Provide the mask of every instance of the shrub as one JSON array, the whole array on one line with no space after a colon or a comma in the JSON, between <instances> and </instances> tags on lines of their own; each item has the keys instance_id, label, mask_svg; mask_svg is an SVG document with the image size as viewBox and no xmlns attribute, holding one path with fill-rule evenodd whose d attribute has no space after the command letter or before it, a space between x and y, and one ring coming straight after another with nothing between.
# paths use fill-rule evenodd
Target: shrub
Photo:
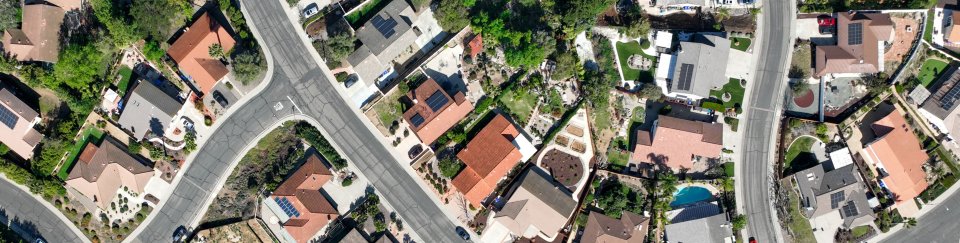
<instances>
[{"instance_id":1,"label":"shrub","mask_svg":"<svg viewBox=\"0 0 960 243\"><path fill-rule=\"evenodd\" d=\"M670 113L671 113L672 109L672 105L666 105L659 110L659 114L662 115L666 115Z\"/></svg>"},{"instance_id":2,"label":"shrub","mask_svg":"<svg viewBox=\"0 0 960 243\"><path fill-rule=\"evenodd\" d=\"M722 104L714 102L708 101L704 101L703 103L702 101L701 107L707 109L718 111L722 111L726 109L725 108Z\"/></svg>"},{"instance_id":3,"label":"shrub","mask_svg":"<svg viewBox=\"0 0 960 243\"><path fill-rule=\"evenodd\" d=\"M346 187L352 185L353 179L352 177L347 177L342 181L341 186Z\"/></svg>"},{"instance_id":4,"label":"shrub","mask_svg":"<svg viewBox=\"0 0 960 243\"><path fill-rule=\"evenodd\" d=\"M442 175L447 178L452 178L457 175L457 173L463 168L463 163L458 160L451 158L444 158L439 161L439 165Z\"/></svg>"}]
</instances>

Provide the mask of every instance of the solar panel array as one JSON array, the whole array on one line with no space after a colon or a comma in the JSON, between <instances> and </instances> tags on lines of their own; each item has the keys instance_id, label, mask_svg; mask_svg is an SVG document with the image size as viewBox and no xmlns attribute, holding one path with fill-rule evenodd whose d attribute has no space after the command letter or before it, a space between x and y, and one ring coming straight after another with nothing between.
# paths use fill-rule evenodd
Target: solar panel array
<instances>
[{"instance_id":1,"label":"solar panel array","mask_svg":"<svg viewBox=\"0 0 960 243\"><path fill-rule=\"evenodd\" d=\"M844 191L840 191L830 195L831 199L831 209L835 209L839 207L840 203L845 199Z\"/></svg>"},{"instance_id":2,"label":"solar panel array","mask_svg":"<svg viewBox=\"0 0 960 243\"><path fill-rule=\"evenodd\" d=\"M956 102L959 97L960 99L960 84L957 84L952 87L939 101L940 103L940 107L946 110L950 110L951 106L952 108Z\"/></svg>"},{"instance_id":3,"label":"solar panel array","mask_svg":"<svg viewBox=\"0 0 960 243\"><path fill-rule=\"evenodd\" d=\"M849 24L848 25L848 44L851 45L858 45L862 44L863 40L863 28L862 23L851 23Z\"/></svg>"},{"instance_id":4,"label":"solar panel array","mask_svg":"<svg viewBox=\"0 0 960 243\"><path fill-rule=\"evenodd\" d=\"M857 216L859 213L857 208L853 201L849 201L842 209L843 215L846 217Z\"/></svg>"},{"instance_id":5,"label":"solar panel array","mask_svg":"<svg viewBox=\"0 0 960 243\"><path fill-rule=\"evenodd\" d=\"M286 214L287 216L292 217L298 217L300 216L300 212L295 208L293 206L285 197L274 197L275 202L277 203Z\"/></svg>"},{"instance_id":6,"label":"solar panel array","mask_svg":"<svg viewBox=\"0 0 960 243\"><path fill-rule=\"evenodd\" d=\"M3 106L0 106L0 122L1 122L5 125L11 129L13 129L19 117L12 111Z\"/></svg>"},{"instance_id":7,"label":"solar panel array","mask_svg":"<svg viewBox=\"0 0 960 243\"><path fill-rule=\"evenodd\" d=\"M394 18L387 16L386 20L382 15L377 15L371 20L373 25L385 38L389 38L397 32L393 29L399 24Z\"/></svg>"},{"instance_id":8,"label":"solar panel array","mask_svg":"<svg viewBox=\"0 0 960 243\"><path fill-rule=\"evenodd\" d=\"M678 77L678 83L677 90L690 90L692 82L693 73L695 69L693 64L681 64L680 73Z\"/></svg>"},{"instance_id":9,"label":"solar panel array","mask_svg":"<svg viewBox=\"0 0 960 243\"><path fill-rule=\"evenodd\" d=\"M411 122L414 127L419 127L425 120L423 116L422 116L418 113L419 114L415 114L410 120Z\"/></svg>"},{"instance_id":10,"label":"solar panel array","mask_svg":"<svg viewBox=\"0 0 960 243\"><path fill-rule=\"evenodd\" d=\"M426 99L427 105L430 107L432 111L436 112L441 109L445 105L448 103L449 99L443 94L441 90L436 90L431 96Z\"/></svg>"}]
</instances>

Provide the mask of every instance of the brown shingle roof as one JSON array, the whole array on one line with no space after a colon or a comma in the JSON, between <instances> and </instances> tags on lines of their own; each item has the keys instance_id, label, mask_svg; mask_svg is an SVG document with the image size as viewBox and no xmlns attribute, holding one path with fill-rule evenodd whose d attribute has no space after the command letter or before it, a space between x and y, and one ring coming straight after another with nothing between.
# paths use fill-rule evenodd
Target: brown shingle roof
<instances>
[{"instance_id":1,"label":"brown shingle roof","mask_svg":"<svg viewBox=\"0 0 960 243\"><path fill-rule=\"evenodd\" d=\"M893 22L888 14L874 13L845 12L838 13L837 30L837 45L832 46L822 45L816 47L814 76L818 77L832 73L874 73L879 72L884 64L878 62L883 53L879 50L883 48L878 42L890 40L893 30ZM849 28L853 24L862 24L862 44L851 44L849 40L853 37Z\"/></svg>"},{"instance_id":2,"label":"brown shingle roof","mask_svg":"<svg viewBox=\"0 0 960 243\"><path fill-rule=\"evenodd\" d=\"M444 133L455 125L468 114L473 110L473 106L470 102L465 100L463 92L456 92L452 98L434 79L429 79L415 89L410 91L407 96L415 103L403 114L404 119L409 123L414 131L425 144L431 144ZM428 105L427 99L438 92L448 100L438 111L434 112L432 108ZM415 115L419 115L423 118L423 122L416 127L411 120Z\"/></svg>"},{"instance_id":3,"label":"brown shingle roof","mask_svg":"<svg viewBox=\"0 0 960 243\"><path fill-rule=\"evenodd\" d=\"M666 116L659 116L657 124L652 133L645 131L638 131L638 141L634 148L634 152L631 161L646 163L657 165L662 164L675 170L684 168L693 169L693 157L712 158L719 158L722 146L722 125L715 123L709 123L687 120Z\"/></svg>"},{"instance_id":4,"label":"brown shingle roof","mask_svg":"<svg viewBox=\"0 0 960 243\"><path fill-rule=\"evenodd\" d=\"M228 72L227 68L218 60L209 55L209 47L214 44L220 44L224 52L229 52L235 46L235 40L230 36L225 27L218 22L214 20L205 12L184 32L170 48L166 53L176 62L180 69L192 78L197 84L200 91L206 93L210 91L218 81L222 79Z\"/></svg>"},{"instance_id":5,"label":"brown shingle roof","mask_svg":"<svg viewBox=\"0 0 960 243\"><path fill-rule=\"evenodd\" d=\"M93 200L101 208L105 208L114 198L118 189L122 187L126 187L136 193L142 193L146 184L155 172L152 167L145 164L132 156L114 138L107 136L99 146L88 144L70 172L67 179L67 184Z\"/></svg>"},{"instance_id":6,"label":"brown shingle roof","mask_svg":"<svg viewBox=\"0 0 960 243\"><path fill-rule=\"evenodd\" d=\"M8 29L4 35L3 44L5 51L9 54L15 56L17 60L24 61L33 61L56 62L58 58L59 48L59 33L63 19L65 14L64 10L56 6L43 3L26 5L22 7L22 29Z\"/></svg>"},{"instance_id":7,"label":"brown shingle roof","mask_svg":"<svg viewBox=\"0 0 960 243\"><path fill-rule=\"evenodd\" d=\"M624 211L619 220L596 212L590 212L585 230L581 239L581 243L594 243L599 242L612 243L621 242L625 243L630 242L642 243L647 235L649 219L628 211Z\"/></svg>"},{"instance_id":8,"label":"brown shingle roof","mask_svg":"<svg viewBox=\"0 0 960 243\"><path fill-rule=\"evenodd\" d=\"M497 114L467 145L457 156L466 166L452 182L457 189L465 195L474 206L479 207L482 200L490 194L502 178L518 163L522 156L519 150L513 143L514 139L521 135L516 127L502 115Z\"/></svg>"}]
</instances>

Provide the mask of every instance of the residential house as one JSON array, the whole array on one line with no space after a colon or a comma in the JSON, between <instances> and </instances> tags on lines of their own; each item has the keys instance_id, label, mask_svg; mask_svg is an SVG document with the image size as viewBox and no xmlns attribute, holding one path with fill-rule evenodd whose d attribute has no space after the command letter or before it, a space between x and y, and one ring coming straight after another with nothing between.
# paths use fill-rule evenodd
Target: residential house
<instances>
[{"instance_id":1,"label":"residential house","mask_svg":"<svg viewBox=\"0 0 960 243\"><path fill-rule=\"evenodd\" d=\"M656 167L660 169L669 169L676 173L684 171L695 173L705 171L711 167L713 162L719 160L722 151L723 133L722 124L688 120L666 116L659 116L649 131L641 130L637 132L636 142L631 160L631 163L644 164L648 167Z\"/></svg>"},{"instance_id":2,"label":"residential house","mask_svg":"<svg viewBox=\"0 0 960 243\"><path fill-rule=\"evenodd\" d=\"M92 202L101 209L108 209L121 188L137 194L143 194L146 185L156 172L151 166L137 158L127 152L127 148L114 138L107 136L99 145L92 143L87 143L77 159L66 180L67 186L74 189Z\"/></svg>"},{"instance_id":3,"label":"residential house","mask_svg":"<svg viewBox=\"0 0 960 243\"><path fill-rule=\"evenodd\" d=\"M522 237L527 239L540 238L549 242L554 240L558 234L567 224L577 205L570 191L541 168L533 166L521 175L504 205L494 214L492 225L487 227L486 232L482 237L482 242L501 242Z\"/></svg>"},{"instance_id":4,"label":"residential house","mask_svg":"<svg viewBox=\"0 0 960 243\"><path fill-rule=\"evenodd\" d=\"M697 100L709 97L710 90L722 86L728 82L728 78L725 76L730 49L730 40L719 36L699 34L694 34L689 40L680 42L676 51L669 55L661 55L658 70L660 76L656 78L656 84L661 87L665 95L669 97L692 100Z\"/></svg>"},{"instance_id":5,"label":"residential house","mask_svg":"<svg viewBox=\"0 0 960 243\"><path fill-rule=\"evenodd\" d=\"M465 168L452 180L452 184L459 190L474 208L481 208L483 200L487 198L495 189L499 181L505 177L509 171L515 167L518 163L527 161L536 151L534 146L518 127L501 114L497 114L456 156L465 164Z\"/></svg>"},{"instance_id":6,"label":"residential house","mask_svg":"<svg viewBox=\"0 0 960 243\"><path fill-rule=\"evenodd\" d=\"M32 1L28 4L21 5L22 25L20 29L13 28L4 30L2 42L5 53L20 61L34 61L55 63L58 59L60 34L61 27L66 12L79 9L81 5L82 0L52 0L48 1Z\"/></svg>"},{"instance_id":7,"label":"residential house","mask_svg":"<svg viewBox=\"0 0 960 243\"><path fill-rule=\"evenodd\" d=\"M670 211L666 214L670 222L667 226L666 224L664 231L666 242L671 243L686 243L690 242L705 243L717 243L734 242L732 228L732 224L714 201L709 203L703 203L693 206Z\"/></svg>"},{"instance_id":8,"label":"residential house","mask_svg":"<svg viewBox=\"0 0 960 243\"><path fill-rule=\"evenodd\" d=\"M925 100L914 100L920 104L919 113L939 132L947 135L949 141L953 141L953 136L960 133L960 120L957 119L960 117L960 109L956 109L960 103L956 102L960 95L960 70L958 70L959 65L954 64L949 66L943 73L930 87L930 93ZM953 146L956 146L954 142Z\"/></svg>"},{"instance_id":9,"label":"residential house","mask_svg":"<svg viewBox=\"0 0 960 243\"><path fill-rule=\"evenodd\" d=\"M476 61L476 57L483 51L483 43L482 34L478 33L473 36L467 44L466 47L467 47L466 52L466 56L469 56L471 60Z\"/></svg>"},{"instance_id":10,"label":"residential house","mask_svg":"<svg viewBox=\"0 0 960 243\"><path fill-rule=\"evenodd\" d=\"M931 36L932 45L933 44L944 46L950 46L954 47L960 45L960 29L955 30L956 25L960 23L960 6L956 0L938 0L933 9L933 14L927 17L932 19L933 26Z\"/></svg>"},{"instance_id":11,"label":"residential house","mask_svg":"<svg viewBox=\"0 0 960 243\"><path fill-rule=\"evenodd\" d=\"M322 158L316 153L311 153L303 164L293 173L263 202L270 211L277 217L275 222L282 225L282 231L274 232L282 242L296 242L301 243L310 242L324 228L332 221L340 216L336 208L321 192L321 187L333 177Z\"/></svg>"},{"instance_id":12,"label":"residential house","mask_svg":"<svg viewBox=\"0 0 960 243\"><path fill-rule=\"evenodd\" d=\"M162 137L167 133L171 122L178 116L180 111L183 106L182 102L165 92L149 81L139 80L124 104L118 123L120 127L128 131L132 134L134 139L141 140L147 137L148 132L153 136Z\"/></svg>"},{"instance_id":13,"label":"residential house","mask_svg":"<svg viewBox=\"0 0 960 243\"><path fill-rule=\"evenodd\" d=\"M800 192L800 205L805 217L811 219L822 217L841 219L843 228L848 228L871 223L876 218L867 200L868 189L862 180L856 166L851 164L835 169L831 162L825 162L811 168L795 173L793 177L796 181L797 188Z\"/></svg>"},{"instance_id":14,"label":"residential house","mask_svg":"<svg viewBox=\"0 0 960 243\"><path fill-rule=\"evenodd\" d=\"M425 144L431 144L438 138L464 118L474 109L473 105L467 101L463 92L457 91L452 94L439 85L434 79L428 79L415 89L409 92L407 96L413 103L411 107L404 112L403 117L410 124L411 128Z\"/></svg>"},{"instance_id":15,"label":"residential house","mask_svg":"<svg viewBox=\"0 0 960 243\"><path fill-rule=\"evenodd\" d=\"M912 217L919 209L913 199L928 187L926 180L926 175L922 167L928 161L929 157L921 147L920 142L899 111L895 109L889 114L872 124L871 127L877 139L867 144L860 154L863 158L876 169L877 178L882 182L881 186L893 195L895 206L903 217Z\"/></svg>"},{"instance_id":16,"label":"residential house","mask_svg":"<svg viewBox=\"0 0 960 243\"><path fill-rule=\"evenodd\" d=\"M822 77L826 75L839 76L849 76L858 77L863 74L870 74L884 71L884 53L885 43L892 42L894 37L893 24L889 14L853 12L838 13L837 24L836 45L817 45L814 52L814 77Z\"/></svg>"},{"instance_id":17,"label":"residential house","mask_svg":"<svg viewBox=\"0 0 960 243\"><path fill-rule=\"evenodd\" d=\"M225 79L229 71L221 60L210 55L210 47L215 44L220 45L225 53L231 51L236 42L226 29L230 28L211 17L209 13L205 12L196 19L173 44L167 51L167 55L176 62L180 72L199 93L205 94L210 93L217 84Z\"/></svg>"},{"instance_id":18,"label":"residential house","mask_svg":"<svg viewBox=\"0 0 960 243\"><path fill-rule=\"evenodd\" d=\"M9 88L4 87L0 87L0 123L4 124L0 126L0 142L22 158L29 159L33 157L36 146L38 145L43 135L34 128L41 120L37 111L32 108L13 94Z\"/></svg>"},{"instance_id":19,"label":"residential house","mask_svg":"<svg viewBox=\"0 0 960 243\"><path fill-rule=\"evenodd\" d=\"M596 212L591 211L588 217L586 226L580 241L582 243L641 243L645 241L649 228L650 218L646 217L627 211L623 211L619 220Z\"/></svg>"},{"instance_id":20,"label":"residential house","mask_svg":"<svg viewBox=\"0 0 960 243\"><path fill-rule=\"evenodd\" d=\"M415 43L421 32L414 25L418 17L411 6L402 0L386 0L391 2L387 5L355 32L362 45L347 57L348 62L353 68L359 77L359 83L346 83L347 90L355 103L362 105L371 96L378 91L378 82L387 78L394 70L394 62L401 64L407 60L395 60L403 53L416 48Z\"/></svg>"}]
</instances>

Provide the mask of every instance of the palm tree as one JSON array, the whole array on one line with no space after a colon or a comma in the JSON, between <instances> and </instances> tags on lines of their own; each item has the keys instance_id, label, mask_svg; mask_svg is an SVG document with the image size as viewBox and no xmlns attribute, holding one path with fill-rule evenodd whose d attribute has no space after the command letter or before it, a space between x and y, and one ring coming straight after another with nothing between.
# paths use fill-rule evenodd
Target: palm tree
<instances>
[{"instance_id":1,"label":"palm tree","mask_svg":"<svg viewBox=\"0 0 960 243\"><path fill-rule=\"evenodd\" d=\"M906 228L911 228L916 226L917 224L917 222L915 218L906 218L905 225Z\"/></svg>"},{"instance_id":2,"label":"palm tree","mask_svg":"<svg viewBox=\"0 0 960 243\"><path fill-rule=\"evenodd\" d=\"M208 51L210 56L214 58L221 59L225 57L224 51L221 45L219 44L213 44L209 46L209 50Z\"/></svg>"},{"instance_id":3,"label":"palm tree","mask_svg":"<svg viewBox=\"0 0 960 243\"><path fill-rule=\"evenodd\" d=\"M729 18L730 16L729 9L728 9L724 7L719 7L721 8L717 8L717 9L714 16L716 20L717 23L719 23Z\"/></svg>"}]
</instances>

